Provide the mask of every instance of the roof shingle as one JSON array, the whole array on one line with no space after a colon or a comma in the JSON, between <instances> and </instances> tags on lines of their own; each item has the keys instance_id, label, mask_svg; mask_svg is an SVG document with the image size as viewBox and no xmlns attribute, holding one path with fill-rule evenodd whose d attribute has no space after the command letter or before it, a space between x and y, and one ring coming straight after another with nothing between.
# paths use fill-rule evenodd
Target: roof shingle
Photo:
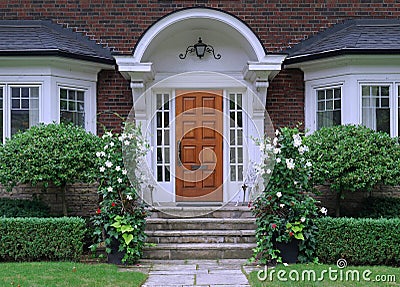
<instances>
[{"instance_id":1,"label":"roof shingle","mask_svg":"<svg viewBox=\"0 0 400 287\"><path fill-rule=\"evenodd\" d=\"M113 64L114 60L109 49L105 48L84 36L69 29L63 27L50 21L40 20L26 20L21 21L9 20L0 20L0 55L15 55L24 56L35 55L56 55L104 63Z\"/></svg>"},{"instance_id":2,"label":"roof shingle","mask_svg":"<svg viewBox=\"0 0 400 287\"><path fill-rule=\"evenodd\" d=\"M350 20L332 27L316 35L285 51L288 55L285 63L294 63L336 55L351 54L363 54L367 53L374 54L382 53L391 54L400 54L400 20L367 19L369 20Z\"/></svg>"}]
</instances>

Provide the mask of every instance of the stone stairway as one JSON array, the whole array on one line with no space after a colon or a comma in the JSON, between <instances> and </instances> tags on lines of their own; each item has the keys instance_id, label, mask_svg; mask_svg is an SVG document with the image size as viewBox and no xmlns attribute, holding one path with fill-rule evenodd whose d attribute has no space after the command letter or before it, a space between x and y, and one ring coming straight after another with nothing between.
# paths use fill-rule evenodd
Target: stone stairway
<instances>
[{"instance_id":1,"label":"stone stairway","mask_svg":"<svg viewBox=\"0 0 400 287\"><path fill-rule=\"evenodd\" d=\"M255 241L255 219L247 206L225 206L218 209L215 207L184 206L186 207L162 207L152 211L152 215L147 220L146 234L148 235L147 242L155 244L144 249L144 258L149 259L175 260L182 259L247 259L251 257L252 253L252 249L256 246Z\"/></svg>"}]
</instances>

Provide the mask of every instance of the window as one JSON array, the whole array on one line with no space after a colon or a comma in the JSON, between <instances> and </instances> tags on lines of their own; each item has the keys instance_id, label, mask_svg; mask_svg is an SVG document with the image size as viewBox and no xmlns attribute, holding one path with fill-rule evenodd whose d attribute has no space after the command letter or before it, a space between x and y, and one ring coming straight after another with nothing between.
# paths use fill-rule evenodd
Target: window
<instances>
[{"instance_id":1,"label":"window","mask_svg":"<svg viewBox=\"0 0 400 287\"><path fill-rule=\"evenodd\" d=\"M64 88L60 88L60 122L67 123L73 123L84 128L85 128L85 107L84 100L85 92L81 90L77 90Z\"/></svg>"},{"instance_id":2,"label":"window","mask_svg":"<svg viewBox=\"0 0 400 287\"><path fill-rule=\"evenodd\" d=\"M158 182L170 182L170 121L170 107L169 94L167 93L160 94L156 94L156 102L157 106L156 119L156 160L157 164L156 173L156 177Z\"/></svg>"},{"instance_id":3,"label":"window","mask_svg":"<svg viewBox=\"0 0 400 287\"><path fill-rule=\"evenodd\" d=\"M231 93L229 96L230 100L229 103L230 125L229 123L230 146L230 177L231 181L243 181L243 122L242 99L242 94L238 93Z\"/></svg>"},{"instance_id":4,"label":"window","mask_svg":"<svg viewBox=\"0 0 400 287\"><path fill-rule=\"evenodd\" d=\"M317 130L323 127L329 127L341 124L341 87L331 88L319 89L316 91L317 97L317 120L316 127L317 125Z\"/></svg>"},{"instance_id":5,"label":"window","mask_svg":"<svg viewBox=\"0 0 400 287\"><path fill-rule=\"evenodd\" d=\"M16 86L10 88L11 96L11 135L13 135L19 131L24 131L35 125L39 122L39 87L14 87Z\"/></svg>"},{"instance_id":6,"label":"window","mask_svg":"<svg viewBox=\"0 0 400 287\"><path fill-rule=\"evenodd\" d=\"M382 131L386 132L390 134L390 85L364 85L361 87L362 95L362 124L371 129L378 131Z\"/></svg>"}]
</instances>

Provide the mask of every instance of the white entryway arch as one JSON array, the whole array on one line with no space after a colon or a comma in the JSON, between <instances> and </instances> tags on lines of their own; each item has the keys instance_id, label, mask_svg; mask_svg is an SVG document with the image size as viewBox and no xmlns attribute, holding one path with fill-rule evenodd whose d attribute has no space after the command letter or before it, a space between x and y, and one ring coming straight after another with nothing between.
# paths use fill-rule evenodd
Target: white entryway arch
<instances>
[{"instance_id":1,"label":"white entryway arch","mask_svg":"<svg viewBox=\"0 0 400 287\"><path fill-rule=\"evenodd\" d=\"M223 172L224 176L223 191L223 203L236 199L244 177L237 174L245 171L249 162L255 160L257 156L251 139L264 133L266 95L269 82L280 70L285 55L277 54L267 54L257 35L241 19L220 10L204 8L191 8L177 11L162 18L147 29L136 45L132 56L115 56L119 71L125 78L130 80L133 93L135 120L145 128L154 149L148 160L157 184L153 200L162 203L176 202L174 173L177 150L174 125L165 128L157 126L157 118L161 112L171 122L175 116L175 98L177 91L218 91L223 97L223 112L226 116L223 126L224 145L223 152ZM183 60L178 55L185 52L187 47L197 43L200 36L207 45L212 45L216 53L221 54L221 59L216 59L209 53L200 59L191 53ZM233 117L241 126L232 127L228 120ZM233 137L243 137L246 144L238 145L238 139ZM158 134L163 134L162 140L157 138ZM169 137L165 143L165 134ZM158 104L163 101L163 108ZM245 150L247 154L239 154Z\"/></svg>"}]
</instances>

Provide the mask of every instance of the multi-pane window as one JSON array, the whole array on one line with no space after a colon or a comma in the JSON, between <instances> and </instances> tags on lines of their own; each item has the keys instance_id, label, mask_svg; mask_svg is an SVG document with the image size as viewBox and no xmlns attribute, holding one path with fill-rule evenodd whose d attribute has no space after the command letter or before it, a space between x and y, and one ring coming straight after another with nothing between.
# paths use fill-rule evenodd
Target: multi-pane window
<instances>
[{"instance_id":1,"label":"multi-pane window","mask_svg":"<svg viewBox=\"0 0 400 287\"><path fill-rule=\"evenodd\" d=\"M241 93L229 93L229 109L230 121L229 125L230 147L230 181L243 181L243 116L242 103L243 97Z\"/></svg>"},{"instance_id":2,"label":"multi-pane window","mask_svg":"<svg viewBox=\"0 0 400 287\"><path fill-rule=\"evenodd\" d=\"M371 129L378 131L382 131L386 132L390 134L390 85L361 85L362 97L362 124Z\"/></svg>"},{"instance_id":3,"label":"multi-pane window","mask_svg":"<svg viewBox=\"0 0 400 287\"><path fill-rule=\"evenodd\" d=\"M341 87L335 88L320 89L316 91L317 95L317 124L316 122L317 129L324 127L329 127L341 124Z\"/></svg>"},{"instance_id":4,"label":"multi-pane window","mask_svg":"<svg viewBox=\"0 0 400 287\"><path fill-rule=\"evenodd\" d=\"M170 118L171 116L170 111L171 111L170 107L169 94L167 93L157 93L156 96L157 111L156 114L156 160L157 164L156 171L156 177L158 182L170 182Z\"/></svg>"},{"instance_id":5,"label":"multi-pane window","mask_svg":"<svg viewBox=\"0 0 400 287\"><path fill-rule=\"evenodd\" d=\"M24 131L35 125L39 122L39 87L11 87L11 136L19 131Z\"/></svg>"},{"instance_id":6,"label":"multi-pane window","mask_svg":"<svg viewBox=\"0 0 400 287\"><path fill-rule=\"evenodd\" d=\"M85 106L84 102L85 92L81 90L70 89L64 88L60 88L60 122L67 123L73 123L84 128L85 128Z\"/></svg>"}]
</instances>

